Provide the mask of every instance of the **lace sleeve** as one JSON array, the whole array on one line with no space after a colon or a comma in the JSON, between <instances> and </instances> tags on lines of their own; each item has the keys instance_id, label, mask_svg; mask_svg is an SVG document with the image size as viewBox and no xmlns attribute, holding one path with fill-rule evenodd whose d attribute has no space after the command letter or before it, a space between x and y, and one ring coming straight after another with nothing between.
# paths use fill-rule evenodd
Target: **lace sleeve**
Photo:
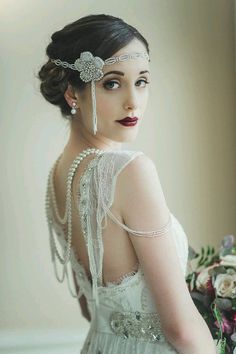
<instances>
[{"instance_id":1,"label":"lace sleeve","mask_svg":"<svg viewBox=\"0 0 236 354\"><path fill-rule=\"evenodd\" d=\"M107 215L117 224L130 233L136 236L149 237L154 237L161 236L167 233L172 227L172 218L169 210L169 216L167 222L160 228L156 230L147 231L143 230L133 230L123 223L120 222L110 210L110 208L113 202L116 182L117 177L119 173L123 170L126 165L130 162L137 156L144 153L140 151L123 151L115 154L106 154L106 156L103 156L98 167L98 178L100 181L99 194L99 198L103 212L105 223L102 227L104 229L107 224Z\"/></svg>"}]
</instances>

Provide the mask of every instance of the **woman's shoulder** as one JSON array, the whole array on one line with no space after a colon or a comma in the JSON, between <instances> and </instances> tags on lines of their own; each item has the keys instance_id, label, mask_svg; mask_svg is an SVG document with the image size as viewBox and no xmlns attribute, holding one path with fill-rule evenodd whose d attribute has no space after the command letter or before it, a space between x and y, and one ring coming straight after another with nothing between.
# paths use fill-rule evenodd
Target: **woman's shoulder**
<instances>
[{"instance_id":1,"label":"woman's shoulder","mask_svg":"<svg viewBox=\"0 0 236 354\"><path fill-rule=\"evenodd\" d=\"M131 150L125 149L127 150L116 150L108 151L103 154L103 160L105 161L113 162L113 164L123 164L125 165L135 159L136 157L141 156L142 156L141 160L150 159L143 151L139 150Z\"/></svg>"},{"instance_id":2,"label":"woman's shoulder","mask_svg":"<svg viewBox=\"0 0 236 354\"><path fill-rule=\"evenodd\" d=\"M128 169L126 167L135 165L137 167L132 167L132 169L134 168L138 168L138 169L143 165L145 165L145 161L151 161L151 160L143 151L139 150L131 150L125 149L127 150L112 150L104 152L100 158L99 165L100 172L105 174L106 172L105 171L109 172L109 169L111 173L112 171L113 177L117 177L124 169Z\"/></svg>"},{"instance_id":3,"label":"woman's shoulder","mask_svg":"<svg viewBox=\"0 0 236 354\"><path fill-rule=\"evenodd\" d=\"M133 150L127 149L123 149L121 150L112 150L104 151L103 155L108 155L108 156L112 155L117 156L131 156L139 154L144 154L144 152L140 150Z\"/></svg>"},{"instance_id":4,"label":"woman's shoulder","mask_svg":"<svg viewBox=\"0 0 236 354\"><path fill-rule=\"evenodd\" d=\"M154 161L147 154L140 150L135 151L133 150L124 150L126 151L122 152L123 156L127 161L127 162L124 167L128 164L126 171L129 171L129 175L132 176L136 176L137 174L141 174L145 172L146 171L155 169L156 171L156 167Z\"/></svg>"}]
</instances>

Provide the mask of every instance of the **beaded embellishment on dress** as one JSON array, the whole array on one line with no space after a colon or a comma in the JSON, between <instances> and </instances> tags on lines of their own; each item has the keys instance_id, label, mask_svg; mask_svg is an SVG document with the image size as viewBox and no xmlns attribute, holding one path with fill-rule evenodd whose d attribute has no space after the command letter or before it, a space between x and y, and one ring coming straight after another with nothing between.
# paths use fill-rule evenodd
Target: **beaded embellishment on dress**
<instances>
[{"instance_id":1,"label":"beaded embellishment on dress","mask_svg":"<svg viewBox=\"0 0 236 354\"><path fill-rule=\"evenodd\" d=\"M158 341L165 340L164 334L162 333L160 321L158 315L155 313L142 313L138 311L134 312L112 312L110 318L110 326L115 334L123 336L124 338L133 337L148 341L154 342Z\"/></svg>"}]
</instances>

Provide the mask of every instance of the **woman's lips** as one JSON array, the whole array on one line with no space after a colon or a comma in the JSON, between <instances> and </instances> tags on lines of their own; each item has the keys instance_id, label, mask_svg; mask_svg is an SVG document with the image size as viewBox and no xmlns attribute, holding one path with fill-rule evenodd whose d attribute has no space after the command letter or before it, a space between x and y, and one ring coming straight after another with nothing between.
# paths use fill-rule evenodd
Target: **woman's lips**
<instances>
[{"instance_id":1,"label":"woman's lips","mask_svg":"<svg viewBox=\"0 0 236 354\"><path fill-rule=\"evenodd\" d=\"M116 121L119 123L123 125L124 126L133 126L137 124L137 120L129 121L125 121L121 120L123 121Z\"/></svg>"},{"instance_id":2,"label":"woman's lips","mask_svg":"<svg viewBox=\"0 0 236 354\"><path fill-rule=\"evenodd\" d=\"M118 122L135 122L139 119L136 117L127 117L121 120L118 120Z\"/></svg>"},{"instance_id":3,"label":"woman's lips","mask_svg":"<svg viewBox=\"0 0 236 354\"><path fill-rule=\"evenodd\" d=\"M138 118L136 117L127 117L121 120L118 120L116 121L124 126L133 126L137 124Z\"/></svg>"}]
</instances>

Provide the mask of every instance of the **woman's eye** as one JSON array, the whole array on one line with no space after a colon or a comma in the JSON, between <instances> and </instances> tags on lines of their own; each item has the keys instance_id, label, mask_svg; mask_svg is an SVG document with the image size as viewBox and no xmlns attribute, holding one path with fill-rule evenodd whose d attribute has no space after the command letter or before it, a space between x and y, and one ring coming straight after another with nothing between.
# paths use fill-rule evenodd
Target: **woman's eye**
<instances>
[{"instance_id":1,"label":"woman's eye","mask_svg":"<svg viewBox=\"0 0 236 354\"><path fill-rule=\"evenodd\" d=\"M137 85L143 87L144 87L148 84L151 83L146 80L142 79L141 79L137 81L137 83L142 82L145 84L141 85Z\"/></svg>"},{"instance_id":2,"label":"woman's eye","mask_svg":"<svg viewBox=\"0 0 236 354\"><path fill-rule=\"evenodd\" d=\"M108 81L104 83L104 87L108 89L112 89L110 90L114 89L114 85L113 87L114 84L119 85L119 83L115 81Z\"/></svg>"},{"instance_id":3,"label":"woman's eye","mask_svg":"<svg viewBox=\"0 0 236 354\"><path fill-rule=\"evenodd\" d=\"M114 85L118 85L119 88L119 84L120 85L117 81L111 80L106 82L102 85L107 89L109 90L113 90L117 88L117 86ZM147 87L145 86L151 82L148 82L148 81L144 79L141 79L137 81L135 85L139 87ZM144 84L139 84L139 83L143 83Z\"/></svg>"}]
</instances>

